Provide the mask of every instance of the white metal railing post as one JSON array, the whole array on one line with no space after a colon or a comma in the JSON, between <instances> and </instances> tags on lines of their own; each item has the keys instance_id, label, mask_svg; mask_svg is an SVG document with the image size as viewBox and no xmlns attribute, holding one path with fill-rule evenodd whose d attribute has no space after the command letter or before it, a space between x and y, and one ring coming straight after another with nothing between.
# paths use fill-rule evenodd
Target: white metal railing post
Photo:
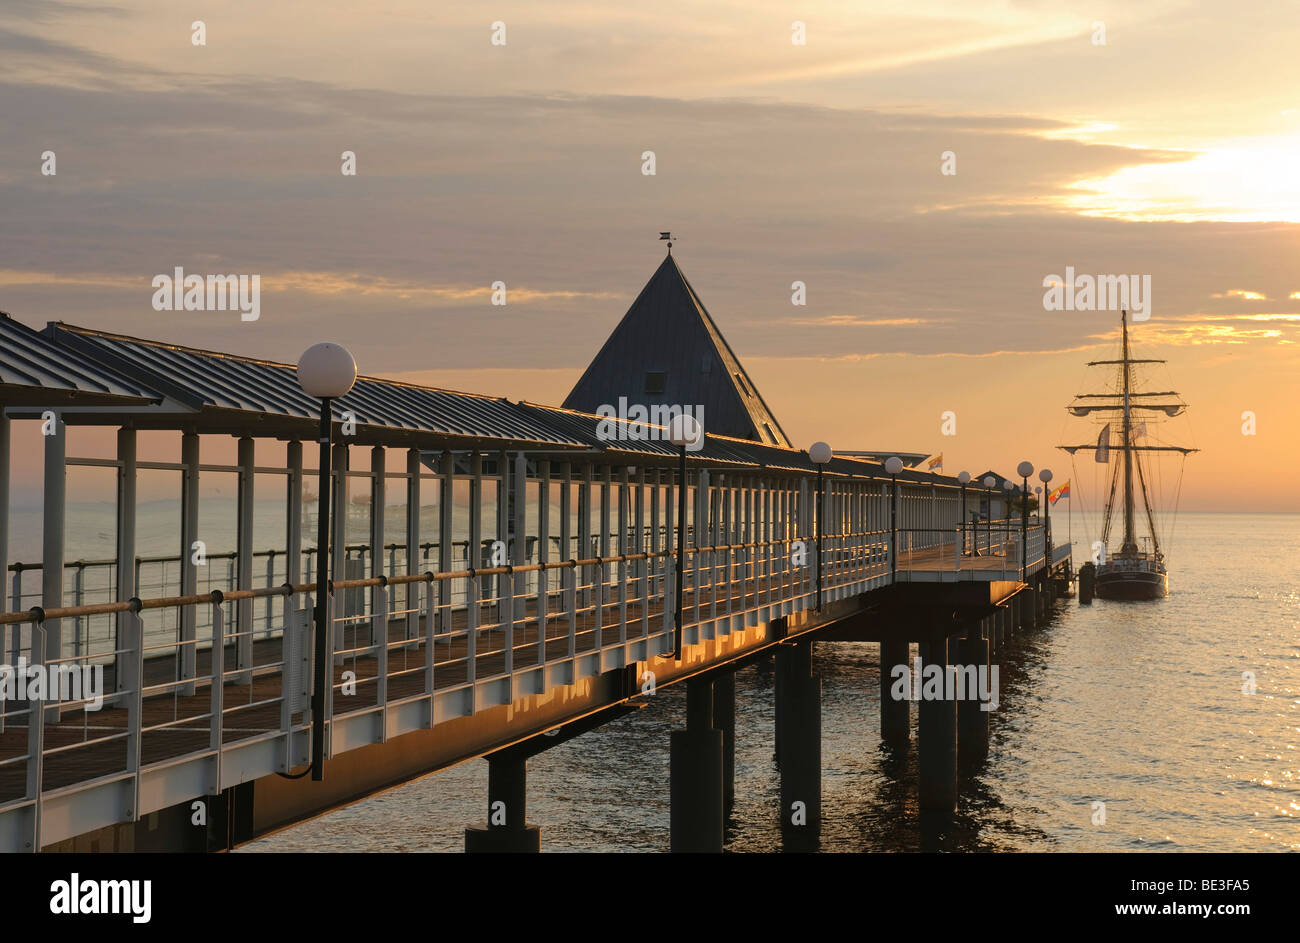
<instances>
[{"instance_id":1,"label":"white metal railing post","mask_svg":"<svg viewBox=\"0 0 1300 943\"><path fill-rule=\"evenodd\" d=\"M212 795L220 794L222 787L221 757L224 735L224 681L225 677L224 626L224 611L219 590L211 607L211 633L210 694L209 749L213 754L213 780L209 788Z\"/></svg>"},{"instance_id":2,"label":"white metal railing post","mask_svg":"<svg viewBox=\"0 0 1300 943\"><path fill-rule=\"evenodd\" d=\"M661 656L671 654L673 650L673 641L677 629L675 608L669 602L676 597L676 566L666 566L665 571L665 587L664 604L662 609L664 617L663 622L665 630L665 637L667 641L667 649L660 652Z\"/></svg>"},{"instance_id":3,"label":"white metal railing post","mask_svg":"<svg viewBox=\"0 0 1300 943\"><path fill-rule=\"evenodd\" d=\"M256 476L254 439L245 435L238 440L237 447L239 469L237 542L238 546L238 575L229 588L251 590L253 586L253 531ZM236 602L236 665L241 671L237 678L240 683L252 684L254 607L257 600L246 597Z\"/></svg>"},{"instance_id":4,"label":"white metal railing post","mask_svg":"<svg viewBox=\"0 0 1300 943\"><path fill-rule=\"evenodd\" d=\"M45 714L45 697L28 698L28 746L26 772L25 798L32 803L26 831L28 836L26 844L28 851L39 852L41 847L41 822L43 806L43 774ZM31 629L31 662L33 667L45 665L46 642L44 625L33 623Z\"/></svg>"},{"instance_id":5,"label":"white metal railing post","mask_svg":"<svg viewBox=\"0 0 1300 943\"><path fill-rule=\"evenodd\" d=\"M571 563L575 558L570 557L571 564L564 571L565 593L565 604L568 620L568 657L573 658L576 654L577 608L578 596L576 584L577 580L577 567Z\"/></svg>"},{"instance_id":6,"label":"white metal railing post","mask_svg":"<svg viewBox=\"0 0 1300 943\"><path fill-rule=\"evenodd\" d=\"M504 671L508 678L512 677L514 669L514 644L516 619L514 602L516 593L516 575L513 564L508 564L504 579L498 578L498 585L504 588L508 594L508 602L504 610L505 622L505 636Z\"/></svg>"},{"instance_id":7,"label":"white metal railing post","mask_svg":"<svg viewBox=\"0 0 1300 943\"><path fill-rule=\"evenodd\" d=\"M282 602L282 647L280 731L283 737L284 748L279 772L289 772L292 766L292 750L293 734L292 715L299 705L295 687L299 684L301 663L301 620L292 607L292 594L286 594ZM268 596L266 608L271 609L272 601Z\"/></svg>"},{"instance_id":8,"label":"white metal railing post","mask_svg":"<svg viewBox=\"0 0 1300 943\"><path fill-rule=\"evenodd\" d=\"M325 698L325 742L323 746L323 754L326 759L332 758L332 745L335 687L331 660L327 658L325 668L327 675L324 686ZM336 597L333 592L327 592L325 598L324 617L327 653L333 653L337 648L335 633L335 603Z\"/></svg>"},{"instance_id":9,"label":"white metal railing post","mask_svg":"<svg viewBox=\"0 0 1300 943\"><path fill-rule=\"evenodd\" d=\"M707 542L704 538L705 530L701 525L701 521L707 522L707 503L709 491L709 479L706 469L698 469L696 473L695 499L690 506L692 514L692 544L697 550L692 556L692 604L693 620L697 628L697 641L703 641L698 628L700 624L701 570L702 555L698 552L698 548Z\"/></svg>"},{"instance_id":10,"label":"white metal railing post","mask_svg":"<svg viewBox=\"0 0 1300 943\"><path fill-rule=\"evenodd\" d=\"M264 602L264 628L265 638L270 638L273 631L273 606L271 597L267 597ZM270 549L267 554L266 577L265 586L270 587L274 585L274 564L276 553L275 549Z\"/></svg>"},{"instance_id":11,"label":"white metal railing post","mask_svg":"<svg viewBox=\"0 0 1300 943\"><path fill-rule=\"evenodd\" d=\"M428 698L427 726L431 729L435 721L435 667L436 661L435 638L435 625L438 589L435 580L428 579L424 583L425 589L425 666L424 693Z\"/></svg>"},{"instance_id":12,"label":"white metal railing post","mask_svg":"<svg viewBox=\"0 0 1300 943\"><path fill-rule=\"evenodd\" d=\"M421 459L419 450L412 448L407 451L407 503L405 569L408 576L420 573L420 554L419 550L420 534ZM407 583L404 591L405 609L409 610L406 616L405 638L418 642L420 631L420 583ZM430 636L432 633L432 623L430 623Z\"/></svg>"},{"instance_id":13,"label":"white metal railing post","mask_svg":"<svg viewBox=\"0 0 1300 943\"><path fill-rule=\"evenodd\" d=\"M476 681L477 640L480 611L480 577L473 575L467 580L466 597L466 680L472 687ZM476 568L470 568L470 574L476 574Z\"/></svg>"},{"instance_id":14,"label":"white metal railing post","mask_svg":"<svg viewBox=\"0 0 1300 943\"><path fill-rule=\"evenodd\" d=\"M12 600L10 611L19 611L21 607L21 592L22 566L18 564L12 579ZM10 664L16 666L19 652L21 627L19 623L12 624ZM0 629L0 655L3 651L3 631Z\"/></svg>"},{"instance_id":15,"label":"white metal railing post","mask_svg":"<svg viewBox=\"0 0 1300 943\"><path fill-rule=\"evenodd\" d=\"M131 653L123 659L131 673L126 689L127 709L126 768L132 779L130 804L126 810L128 821L134 822L139 818L141 749L143 718L143 694L145 685L144 668L144 637L143 622L138 611L133 610L125 613L124 625L127 631L126 643Z\"/></svg>"},{"instance_id":16,"label":"white metal railing post","mask_svg":"<svg viewBox=\"0 0 1300 943\"><path fill-rule=\"evenodd\" d=\"M377 687L376 701L380 716L380 742L387 742L387 733L389 654L388 626L390 609L390 593L386 581L373 588L372 601L372 622L376 647ZM382 553L375 558L382 561Z\"/></svg>"},{"instance_id":17,"label":"white metal railing post","mask_svg":"<svg viewBox=\"0 0 1300 943\"><path fill-rule=\"evenodd\" d=\"M626 643L628 638L627 627L627 609L629 577L629 566L625 559L628 554L628 543L630 476L628 468L625 464L621 469L617 510L617 554L621 558L616 568L618 582L619 614L619 643Z\"/></svg>"},{"instance_id":18,"label":"white metal railing post","mask_svg":"<svg viewBox=\"0 0 1300 943\"><path fill-rule=\"evenodd\" d=\"M181 501L180 592L182 596L196 594L198 577L194 543L197 539L200 468L199 436L192 431L185 431L181 441ZM196 660L197 652L195 647L197 607L179 607L177 611L177 633L179 648L180 679L188 682L179 689L180 696L195 695ZM140 576L137 571L136 594L140 595ZM204 566L211 565L205 561Z\"/></svg>"},{"instance_id":19,"label":"white metal railing post","mask_svg":"<svg viewBox=\"0 0 1300 943\"><path fill-rule=\"evenodd\" d=\"M547 460L539 460L537 464L538 493L537 514L537 563L541 566L537 572L535 599L538 638L537 665L544 665L546 660L546 638L550 605L549 601L550 585L549 571L544 567L550 560L550 490L551 486L550 465Z\"/></svg>"},{"instance_id":20,"label":"white metal railing post","mask_svg":"<svg viewBox=\"0 0 1300 943\"><path fill-rule=\"evenodd\" d=\"M604 647L604 636L603 632L605 609L609 602L607 586L610 567L607 561L611 555L610 538L612 468L607 464L603 466L599 481L600 493L600 501L598 511L600 532L597 542L597 555L601 561L595 568L595 618L593 648L597 650Z\"/></svg>"},{"instance_id":21,"label":"white metal railing post","mask_svg":"<svg viewBox=\"0 0 1300 943\"><path fill-rule=\"evenodd\" d=\"M83 561L78 561L75 565L73 600L73 607L82 607L84 600L84 575L85 565ZM82 654L82 646L83 616L76 616L73 621L74 634L73 643L73 656L79 659Z\"/></svg>"},{"instance_id":22,"label":"white metal railing post","mask_svg":"<svg viewBox=\"0 0 1300 943\"><path fill-rule=\"evenodd\" d=\"M639 467L637 473L636 509L637 533L634 553L643 554L648 552L646 528L646 500L647 477L644 467ZM645 639L649 634L650 591L649 576L651 559L643 559L638 562L638 592L641 629L640 636Z\"/></svg>"}]
</instances>

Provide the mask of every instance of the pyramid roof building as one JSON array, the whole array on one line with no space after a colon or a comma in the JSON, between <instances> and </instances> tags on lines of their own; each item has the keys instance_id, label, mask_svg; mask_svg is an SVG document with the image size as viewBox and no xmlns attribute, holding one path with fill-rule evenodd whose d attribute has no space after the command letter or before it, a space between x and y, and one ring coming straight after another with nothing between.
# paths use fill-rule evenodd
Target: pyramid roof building
<instances>
[{"instance_id":1,"label":"pyramid roof building","mask_svg":"<svg viewBox=\"0 0 1300 943\"><path fill-rule=\"evenodd\" d=\"M603 405L617 408L621 396L628 405L656 406L702 407L705 432L790 447L788 438L673 257L670 250L563 403L564 408L593 412Z\"/></svg>"}]
</instances>

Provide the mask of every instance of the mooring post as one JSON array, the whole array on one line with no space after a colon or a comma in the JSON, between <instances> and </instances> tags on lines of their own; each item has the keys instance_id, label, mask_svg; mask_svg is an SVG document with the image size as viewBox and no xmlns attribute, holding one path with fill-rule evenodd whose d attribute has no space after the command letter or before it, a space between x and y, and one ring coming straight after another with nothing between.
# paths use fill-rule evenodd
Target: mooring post
<instances>
[{"instance_id":1,"label":"mooring post","mask_svg":"<svg viewBox=\"0 0 1300 943\"><path fill-rule=\"evenodd\" d=\"M722 732L722 773L723 807L724 816L729 814L734 804L735 728L735 672L727 671L719 675L713 686L713 727Z\"/></svg>"},{"instance_id":2,"label":"mooring post","mask_svg":"<svg viewBox=\"0 0 1300 943\"><path fill-rule=\"evenodd\" d=\"M919 647L923 674L918 723L919 784L918 795L920 810L924 813L941 813L950 815L955 812L957 801L957 706L955 701L947 696L948 637L940 634L921 642ZM935 676L929 666L938 666L939 688L936 692L933 680L927 692L925 675Z\"/></svg>"},{"instance_id":3,"label":"mooring post","mask_svg":"<svg viewBox=\"0 0 1300 943\"><path fill-rule=\"evenodd\" d=\"M707 678L695 678L687 681L687 725L685 730L675 730L670 732L670 847L673 852L721 853L723 845L723 732L713 727L713 682Z\"/></svg>"},{"instance_id":4,"label":"mooring post","mask_svg":"<svg viewBox=\"0 0 1300 943\"><path fill-rule=\"evenodd\" d=\"M910 741L910 700L906 697L898 698L893 695L895 667L901 665L907 668L906 678L910 678L911 667L908 663L910 646L906 640L885 640L880 643L880 735L883 742L892 746L906 748ZM910 683L905 693L910 694Z\"/></svg>"},{"instance_id":5,"label":"mooring post","mask_svg":"<svg viewBox=\"0 0 1300 943\"><path fill-rule=\"evenodd\" d=\"M526 759L523 754L507 753L489 756L489 811L487 828L467 828L465 833L466 853L536 853L540 851L540 827L526 824Z\"/></svg>"},{"instance_id":6,"label":"mooring post","mask_svg":"<svg viewBox=\"0 0 1300 943\"><path fill-rule=\"evenodd\" d=\"M986 758L988 752L989 712L983 709L985 702L982 698L987 694L991 701L995 699L992 687L989 641L984 638L981 620L969 624L965 637L961 640L960 677L964 679L958 703L958 737L959 759L963 764L975 764Z\"/></svg>"},{"instance_id":7,"label":"mooring post","mask_svg":"<svg viewBox=\"0 0 1300 943\"><path fill-rule=\"evenodd\" d=\"M784 682L778 690L778 698L785 701L781 709L783 727L780 766L781 788L780 792L782 831L785 849L795 851L812 851L818 849L820 838L821 778L821 679L812 672L812 643L804 642L781 647L778 651L778 673L784 661Z\"/></svg>"}]
</instances>

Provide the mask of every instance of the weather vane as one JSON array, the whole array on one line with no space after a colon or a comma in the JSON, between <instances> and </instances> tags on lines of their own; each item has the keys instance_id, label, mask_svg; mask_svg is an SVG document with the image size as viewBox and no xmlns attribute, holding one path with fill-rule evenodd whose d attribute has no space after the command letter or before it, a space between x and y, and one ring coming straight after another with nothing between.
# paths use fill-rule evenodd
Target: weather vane
<instances>
[{"instance_id":1,"label":"weather vane","mask_svg":"<svg viewBox=\"0 0 1300 943\"><path fill-rule=\"evenodd\" d=\"M675 238L671 232L660 232L659 240L661 241L668 240L668 246L669 254L671 254L671 249L673 244L671 240Z\"/></svg>"}]
</instances>

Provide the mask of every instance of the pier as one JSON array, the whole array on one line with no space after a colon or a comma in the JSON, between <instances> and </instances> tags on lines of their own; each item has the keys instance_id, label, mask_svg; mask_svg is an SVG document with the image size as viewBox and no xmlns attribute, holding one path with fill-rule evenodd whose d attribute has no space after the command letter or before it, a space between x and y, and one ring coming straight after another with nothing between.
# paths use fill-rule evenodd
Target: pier
<instances>
[{"instance_id":1,"label":"pier","mask_svg":"<svg viewBox=\"0 0 1300 943\"><path fill-rule=\"evenodd\" d=\"M44 487L41 559L11 559L8 520L0 520L0 570L9 576L0 623L6 663L103 669L103 709L47 694L0 702L0 850L223 850L390 786L480 756L491 764L482 822L465 822L467 851L539 851L546 827L527 818L527 757L643 707L665 686L685 684L687 708L671 743L672 849L719 852L733 790L734 720L737 667L774 657L780 817L788 848L815 850L821 815L820 691L813 644L868 640L880 644L882 740L919 755L918 801L923 814L950 816L956 808L959 764L979 764L988 750L988 712L970 691L1019 633L1032 631L1071 578L1071 557L1040 517L971 521L981 493L952 477L907 467L893 474L875 458L840 455L818 464L768 423L772 441L711 432L689 453L661 439L603 433L598 413L439 390L365 376L334 404L330 475L333 481L323 713L312 716L316 548L311 513L318 403L300 389L294 366L56 324L39 333L5 317L0 375L0 506L7 509L16 425L39 425ZM112 476L117 521L113 557L82 559L67 477L77 467ZM174 485L180 508L175 555L143 556L137 550L142 481ZM232 482L234 550L205 555L194 548L219 530L201 505L204 481ZM913 727L909 699L892 694L897 665L924 676L967 682L967 697L920 697ZM79 426L112 431L112 453L79 454L68 445ZM273 498L281 509L268 547L262 509ZM308 777L315 745L324 750L323 779ZM233 463L204 460L234 437Z\"/></svg>"}]
</instances>

